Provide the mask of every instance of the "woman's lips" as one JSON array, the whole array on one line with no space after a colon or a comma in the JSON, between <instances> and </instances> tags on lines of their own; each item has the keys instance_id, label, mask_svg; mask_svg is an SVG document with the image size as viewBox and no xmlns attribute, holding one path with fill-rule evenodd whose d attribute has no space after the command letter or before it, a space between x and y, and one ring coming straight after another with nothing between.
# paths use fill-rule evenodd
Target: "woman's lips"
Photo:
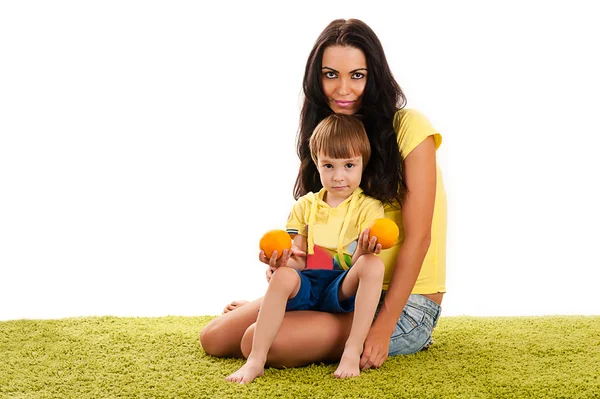
<instances>
[{"instance_id":1,"label":"woman's lips","mask_svg":"<svg viewBox=\"0 0 600 399\"><path fill-rule=\"evenodd\" d=\"M337 105L341 107L347 107L353 104L355 102L353 101L345 101L335 100L336 105Z\"/></svg>"}]
</instances>

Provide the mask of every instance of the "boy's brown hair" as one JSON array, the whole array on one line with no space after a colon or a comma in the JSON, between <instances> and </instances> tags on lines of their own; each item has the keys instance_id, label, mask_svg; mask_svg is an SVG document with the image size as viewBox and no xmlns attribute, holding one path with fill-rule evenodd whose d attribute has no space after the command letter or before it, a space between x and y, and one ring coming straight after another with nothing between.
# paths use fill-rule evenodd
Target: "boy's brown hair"
<instances>
[{"instance_id":1,"label":"boy's brown hair","mask_svg":"<svg viewBox=\"0 0 600 399\"><path fill-rule=\"evenodd\" d=\"M318 165L318 154L321 153L335 159L344 159L362 156L363 160L363 168L365 168L369 160L371 153L371 149L368 137L363 124L357 117L351 115L337 114L333 113L321 121L314 130L309 142L309 146L314 163Z\"/></svg>"}]
</instances>

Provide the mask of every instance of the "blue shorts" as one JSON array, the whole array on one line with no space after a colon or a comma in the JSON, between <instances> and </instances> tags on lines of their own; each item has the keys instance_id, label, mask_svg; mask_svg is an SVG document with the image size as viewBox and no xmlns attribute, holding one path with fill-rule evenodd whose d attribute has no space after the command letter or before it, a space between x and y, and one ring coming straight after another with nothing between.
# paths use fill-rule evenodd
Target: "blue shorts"
<instances>
[{"instance_id":1,"label":"blue shorts","mask_svg":"<svg viewBox=\"0 0 600 399\"><path fill-rule=\"evenodd\" d=\"M354 312L354 307L355 297L353 296L343 301L340 301L338 295L340 285L345 277L349 270L307 269L309 270L297 271L300 278L300 288L296 296L287 301L286 311L299 310L312 310L335 313Z\"/></svg>"},{"instance_id":2,"label":"blue shorts","mask_svg":"<svg viewBox=\"0 0 600 399\"><path fill-rule=\"evenodd\" d=\"M411 294L403 311L395 327L391 337L388 353L391 356L403 354L404 355L412 354L428 348L433 343L432 336L433 329L437 324L441 311L441 307L435 302L424 296L416 294ZM376 314L379 312L379 308L383 302L386 293L384 290L381 297L379 306Z\"/></svg>"}]
</instances>

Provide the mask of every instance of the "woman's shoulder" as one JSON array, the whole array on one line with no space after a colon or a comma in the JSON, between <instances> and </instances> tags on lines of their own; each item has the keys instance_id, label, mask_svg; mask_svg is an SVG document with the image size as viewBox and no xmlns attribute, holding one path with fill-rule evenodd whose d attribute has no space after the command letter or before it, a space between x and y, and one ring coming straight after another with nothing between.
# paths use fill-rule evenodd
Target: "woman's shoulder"
<instances>
[{"instance_id":1,"label":"woman's shoulder","mask_svg":"<svg viewBox=\"0 0 600 399\"><path fill-rule=\"evenodd\" d=\"M402 129L413 128L420 128L433 129L433 127L428 119L425 114L420 111L415 109L410 109L404 108L397 111L394 116L394 127L397 132Z\"/></svg>"},{"instance_id":2,"label":"woman's shoulder","mask_svg":"<svg viewBox=\"0 0 600 399\"><path fill-rule=\"evenodd\" d=\"M429 136L433 136L436 144L436 148L439 148L442 142L442 136L433 126L425 114L415 109L399 109L394 116L394 129L396 132L400 149L404 158L420 143Z\"/></svg>"}]
</instances>

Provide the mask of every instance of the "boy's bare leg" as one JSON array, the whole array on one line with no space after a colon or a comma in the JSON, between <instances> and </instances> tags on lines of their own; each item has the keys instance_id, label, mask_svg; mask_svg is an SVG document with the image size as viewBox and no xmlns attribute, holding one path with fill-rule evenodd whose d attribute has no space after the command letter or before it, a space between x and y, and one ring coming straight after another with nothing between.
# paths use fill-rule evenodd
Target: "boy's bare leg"
<instances>
[{"instance_id":1,"label":"boy's bare leg","mask_svg":"<svg viewBox=\"0 0 600 399\"><path fill-rule=\"evenodd\" d=\"M275 338L283 320L288 299L295 297L299 290L300 286L300 278L296 270L288 267L281 267L273 275L262 303L256 324L252 345L252 349L245 364L238 370L225 379L230 382L238 382L244 384L252 381L256 378L263 375L268 352Z\"/></svg>"},{"instance_id":2,"label":"boy's bare leg","mask_svg":"<svg viewBox=\"0 0 600 399\"><path fill-rule=\"evenodd\" d=\"M338 378L346 378L360 375L360 358L363 350L364 342L371 326L380 297L384 272L384 266L382 261L374 255L362 255L348 273L340 286L339 299L344 300L356 294L354 315L350 332L339 365L333 375Z\"/></svg>"}]
</instances>

